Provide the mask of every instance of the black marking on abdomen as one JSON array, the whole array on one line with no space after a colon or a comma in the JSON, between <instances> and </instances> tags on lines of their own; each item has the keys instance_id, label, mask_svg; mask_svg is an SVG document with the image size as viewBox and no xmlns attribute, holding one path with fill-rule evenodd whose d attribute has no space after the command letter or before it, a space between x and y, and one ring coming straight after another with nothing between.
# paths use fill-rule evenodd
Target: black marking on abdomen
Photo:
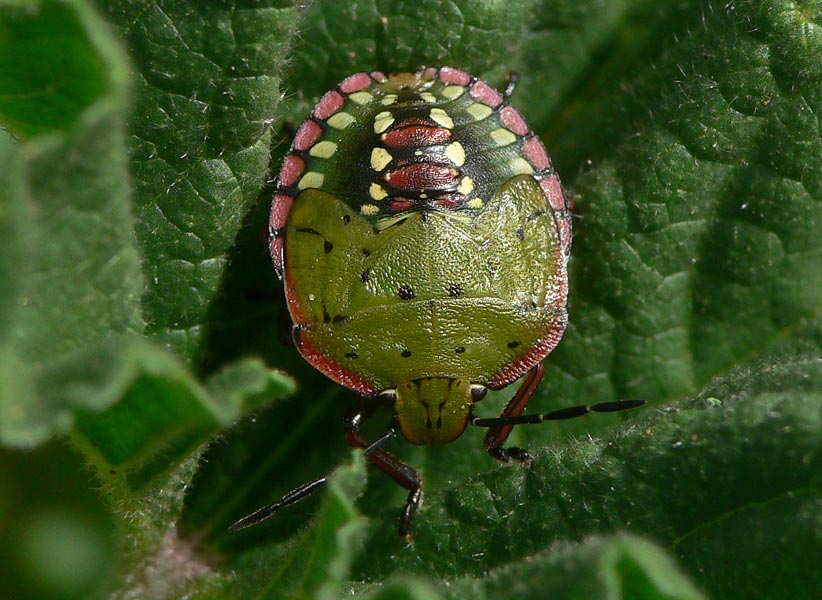
<instances>
[{"instance_id":1,"label":"black marking on abdomen","mask_svg":"<svg viewBox=\"0 0 822 600\"><path fill-rule=\"evenodd\" d=\"M312 228L297 228L296 231L300 233L305 233L322 237L324 237L321 233L316 230ZM333 248L333 244L325 238L324 243L324 252L327 254L331 252Z\"/></svg>"},{"instance_id":2,"label":"black marking on abdomen","mask_svg":"<svg viewBox=\"0 0 822 600\"><path fill-rule=\"evenodd\" d=\"M464 288L462 283L453 283L448 288L448 292L449 296L456 298L460 296L464 293Z\"/></svg>"},{"instance_id":3,"label":"black marking on abdomen","mask_svg":"<svg viewBox=\"0 0 822 600\"><path fill-rule=\"evenodd\" d=\"M403 284L398 290L398 295L401 299L405 300L409 300L415 297L413 289L408 284Z\"/></svg>"}]
</instances>

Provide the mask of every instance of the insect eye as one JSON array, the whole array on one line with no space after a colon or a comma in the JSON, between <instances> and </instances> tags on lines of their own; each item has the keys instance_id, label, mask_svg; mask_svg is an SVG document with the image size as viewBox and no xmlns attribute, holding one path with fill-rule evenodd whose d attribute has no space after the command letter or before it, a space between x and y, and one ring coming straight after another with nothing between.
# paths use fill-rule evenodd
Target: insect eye
<instances>
[{"instance_id":1,"label":"insect eye","mask_svg":"<svg viewBox=\"0 0 822 600\"><path fill-rule=\"evenodd\" d=\"M471 396L473 401L476 402L482 400L486 396L487 392L487 388L484 386L476 384L471 384Z\"/></svg>"}]
</instances>

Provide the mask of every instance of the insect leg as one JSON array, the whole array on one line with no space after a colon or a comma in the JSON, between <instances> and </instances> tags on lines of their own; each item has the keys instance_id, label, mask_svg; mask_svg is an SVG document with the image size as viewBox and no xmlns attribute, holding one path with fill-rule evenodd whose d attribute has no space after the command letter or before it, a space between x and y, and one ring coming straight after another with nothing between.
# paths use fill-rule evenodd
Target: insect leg
<instances>
[{"instance_id":1,"label":"insect leg","mask_svg":"<svg viewBox=\"0 0 822 600\"><path fill-rule=\"evenodd\" d=\"M324 485L327 481L327 475L301 485L282 497L280 501L262 507L250 514L240 519L228 527L230 531L235 531L255 525L270 518L281 508L295 503L311 494Z\"/></svg>"},{"instance_id":2,"label":"insect leg","mask_svg":"<svg viewBox=\"0 0 822 600\"><path fill-rule=\"evenodd\" d=\"M373 407L365 411L358 413L348 418L346 429L346 438L352 446L363 449L364 454L408 489L411 489L408 484L401 481L381 464L388 464L386 457L405 469L407 482L416 477L416 488L412 490L400 522L400 534L405 535L408 531L408 526L422 498L422 480L416 471L392 455L379 449L386 442L397 434L392 427L387 433L371 444L356 432L362 420L373 412ZM328 476L324 475L291 490L277 502L265 505L235 522L229 526L228 531L237 531L268 520L280 509L295 503L312 494L325 485L328 481ZM353 433L354 437L349 437L349 430Z\"/></svg>"},{"instance_id":3,"label":"insect leg","mask_svg":"<svg viewBox=\"0 0 822 600\"><path fill-rule=\"evenodd\" d=\"M484 446L490 455L501 462L508 462L511 457L519 462L530 463L530 457L527 451L521 448L512 447L503 449L503 445L509 436L514 426L505 422L491 426L484 439ZM520 415L533 395L544 375L544 365L540 362L529 372L521 386L500 415L499 419L503 421L507 418Z\"/></svg>"},{"instance_id":4,"label":"insect leg","mask_svg":"<svg viewBox=\"0 0 822 600\"><path fill-rule=\"evenodd\" d=\"M623 400L625 401L604 402L591 405L581 405L568 407L545 413L534 413L526 415L505 415L493 418L473 418L471 424L475 426L492 428L497 427L542 423L546 421L557 420L565 420L580 417L593 412L614 412L631 409L644 405L646 402L642 400Z\"/></svg>"},{"instance_id":5,"label":"insect leg","mask_svg":"<svg viewBox=\"0 0 822 600\"><path fill-rule=\"evenodd\" d=\"M394 435L393 427L383 438L372 444L359 433L359 429L362 424L373 412L373 407L368 407L357 411L347 418L345 437L352 446L364 449L367 456L374 464L390 476L403 487L409 491L407 501L399 520L399 532L401 536L407 536L412 518L423 500L422 483L422 477L418 471L389 452L381 449L382 442Z\"/></svg>"},{"instance_id":6,"label":"insect leg","mask_svg":"<svg viewBox=\"0 0 822 600\"><path fill-rule=\"evenodd\" d=\"M526 463L530 463L530 456L523 448L502 448L515 425L534 424L552 420L562 420L580 417L593 412L615 412L635 408L645 404L644 400L629 400L613 402L603 402L591 405L579 405L556 410L546 413L536 413L525 415L521 414L544 376L544 366L540 363L528 374L525 380L499 417L491 418L472 418L471 425L490 428L484 440L485 447L491 456L502 462L507 462L511 458Z\"/></svg>"}]
</instances>

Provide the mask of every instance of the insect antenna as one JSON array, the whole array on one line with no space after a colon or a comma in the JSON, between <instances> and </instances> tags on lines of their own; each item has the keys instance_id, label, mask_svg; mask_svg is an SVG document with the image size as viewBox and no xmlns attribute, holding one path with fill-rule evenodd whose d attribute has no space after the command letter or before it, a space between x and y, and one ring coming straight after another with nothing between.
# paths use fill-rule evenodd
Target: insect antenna
<instances>
[{"instance_id":1,"label":"insect antenna","mask_svg":"<svg viewBox=\"0 0 822 600\"><path fill-rule=\"evenodd\" d=\"M591 405L582 405L565 408L546 413L537 413L524 415L504 416L489 418L473 418L470 424L480 427L489 427L511 425L536 424L551 420L562 420L580 417L592 412L613 412L635 408L643 405L647 402L641 400L630 400L626 401L606 402Z\"/></svg>"},{"instance_id":2,"label":"insect antenna","mask_svg":"<svg viewBox=\"0 0 822 600\"><path fill-rule=\"evenodd\" d=\"M325 485L329 476L324 476L314 480L304 483L282 497L278 502L261 507L252 513L240 519L229 526L228 531L237 531L260 523L270 518L280 509L295 503L310 495ZM363 455L368 456L377 450L389 440L396 436L396 430L392 426L386 433L363 450Z\"/></svg>"},{"instance_id":3,"label":"insect antenna","mask_svg":"<svg viewBox=\"0 0 822 600\"><path fill-rule=\"evenodd\" d=\"M504 91L503 90L503 95L506 100L512 95L517 84L519 80L519 74L513 71L509 70L506 75L506 87Z\"/></svg>"}]
</instances>

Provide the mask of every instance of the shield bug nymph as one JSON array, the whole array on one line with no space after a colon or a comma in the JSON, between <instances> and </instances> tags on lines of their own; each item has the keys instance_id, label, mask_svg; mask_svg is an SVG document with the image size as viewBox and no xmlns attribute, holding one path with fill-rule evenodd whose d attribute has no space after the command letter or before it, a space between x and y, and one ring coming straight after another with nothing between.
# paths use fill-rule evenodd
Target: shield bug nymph
<instances>
[{"instance_id":1,"label":"shield bug nymph","mask_svg":"<svg viewBox=\"0 0 822 600\"><path fill-rule=\"evenodd\" d=\"M543 144L507 100L511 86L503 93L460 69L444 67L386 76L379 72L353 74L323 96L297 132L279 174L270 217L270 249L276 271L283 280L295 344L305 359L330 378L363 396L363 403L346 419L345 438L410 492L398 526L404 536L423 495L421 475L382 447L398 431L413 444L443 444L458 438L469 424L488 428L484 447L498 461L529 461L525 450L503 446L515 425L576 417L591 411L609 412L638 406L642 402L616 402L574 407L543 414L522 414L544 374L543 360L559 342L566 328L567 265L571 244L571 217L568 202ZM473 407L489 390L502 388L528 374L499 418L481 419L473 416ZM234 530L257 523L322 486L326 478L321 476L234 524ZM393 423L386 435L372 443L360 434L361 423L382 405L393 409Z\"/></svg>"}]
</instances>

